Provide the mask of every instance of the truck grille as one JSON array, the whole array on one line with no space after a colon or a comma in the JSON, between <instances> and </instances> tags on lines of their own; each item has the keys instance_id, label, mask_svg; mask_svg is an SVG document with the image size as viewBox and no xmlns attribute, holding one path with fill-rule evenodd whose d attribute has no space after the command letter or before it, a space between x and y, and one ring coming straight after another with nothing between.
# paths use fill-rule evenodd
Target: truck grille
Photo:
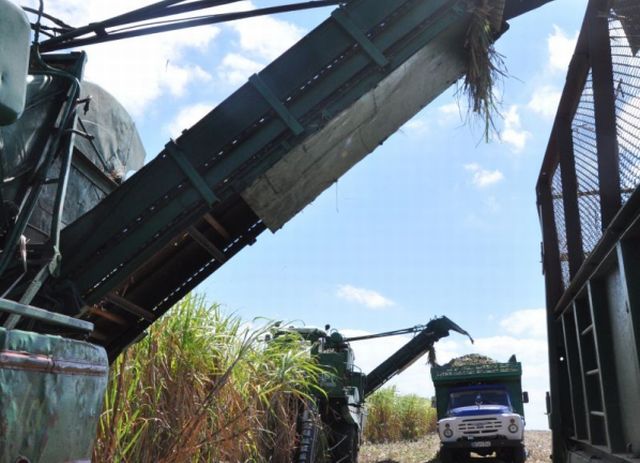
<instances>
[{"instance_id":1,"label":"truck grille","mask_svg":"<svg viewBox=\"0 0 640 463\"><path fill-rule=\"evenodd\" d=\"M463 435L470 436L480 436L496 434L502 427L500 420L495 418L471 418L469 419L464 419L459 425L459 430Z\"/></svg>"}]
</instances>

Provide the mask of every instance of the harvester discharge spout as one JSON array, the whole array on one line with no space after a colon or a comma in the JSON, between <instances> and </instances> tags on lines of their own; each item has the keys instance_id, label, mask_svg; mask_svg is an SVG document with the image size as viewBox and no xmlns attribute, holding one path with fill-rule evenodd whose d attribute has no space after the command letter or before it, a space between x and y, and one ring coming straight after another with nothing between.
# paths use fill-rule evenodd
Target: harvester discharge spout
<instances>
[{"instance_id":1,"label":"harvester discharge spout","mask_svg":"<svg viewBox=\"0 0 640 463\"><path fill-rule=\"evenodd\" d=\"M435 361L434 344L442 338L448 336L451 330L469 337L473 344L473 339L468 332L448 318L444 316L432 320L426 325L421 325L403 330L399 330L392 332L382 333L370 337L377 337L388 336L413 332L418 334L375 368L366 376L366 382L363 395L367 397L374 392L393 377L406 369L428 351L430 355L430 362ZM361 340L362 336L358 339L352 337L349 341Z\"/></svg>"},{"instance_id":2,"label":"harvester discharge spout","mask_svg":"<svg viewBox=\"0 0 640 463\"><path fill-rule=\"evenodd\" d=\"M468 337L471 343L474 344L474 340L471 335L457 324L445 316L443 316L438 318L431 321L427 326L436 332L441 333L447 332L440 337L445 337L449 335L449 331L454 331L458 333Z\"/></svg>"}]
</instances>

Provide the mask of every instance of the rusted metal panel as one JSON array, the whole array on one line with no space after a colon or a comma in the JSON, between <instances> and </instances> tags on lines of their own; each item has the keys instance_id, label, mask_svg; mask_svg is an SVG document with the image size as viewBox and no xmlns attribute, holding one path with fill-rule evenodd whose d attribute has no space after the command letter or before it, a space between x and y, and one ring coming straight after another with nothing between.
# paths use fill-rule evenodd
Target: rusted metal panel
<instances>
[{"instance_id":1,"label":"rusted metal panel","mask_svg":"<svg viewBox=\"0 0 640 463\"><path fill-rule=\"evenodd\" d=\"M0 462L28 461L34 463L90 462L91 455L108 375L108 363L106 354L103 348L84 342L61 337L0 328Z\"/></svg>"}]
</instances>

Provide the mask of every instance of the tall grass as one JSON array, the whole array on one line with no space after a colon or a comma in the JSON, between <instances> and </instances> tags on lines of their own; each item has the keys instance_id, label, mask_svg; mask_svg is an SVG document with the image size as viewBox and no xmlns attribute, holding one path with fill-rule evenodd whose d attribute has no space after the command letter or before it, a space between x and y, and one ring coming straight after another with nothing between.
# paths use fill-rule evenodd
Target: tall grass
<instances>
[{"instance_id":1,"label":"tall grass","mask_svg":"<svg viewBox=\"0 0 640 463\"><path fill-rule=\"evenodd\" d=\"M113 365L94 454L94 462L166 463L171 462L289 462L296 443L296 420L299 404L316 385L319 370L301 342L263 342L259 340L272 328L250 329L237 317L223 314L217 305L208 306L202 297L188 296L152 327L142 341L128 349Z\"/></svg>"},{"instance_id":2,"label":"tall grass","mask_svg":"<svg viewBox=\"0 0 640 463\"><path fill-rule=\"evenodd\" d=\"M398 395L395 386L376 391L367 401L367 408L368 414L364 434L365 440L375 443L384 442L390 442L402 440L414 440L434 431L436 423L436 412L428 399L414 395Z\"/></svg>"}]
</instances>

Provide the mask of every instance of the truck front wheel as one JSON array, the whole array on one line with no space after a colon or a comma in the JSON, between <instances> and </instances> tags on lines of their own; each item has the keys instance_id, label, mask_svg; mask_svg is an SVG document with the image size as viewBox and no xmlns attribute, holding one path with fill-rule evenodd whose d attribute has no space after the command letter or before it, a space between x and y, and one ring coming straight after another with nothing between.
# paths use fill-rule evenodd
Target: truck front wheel
<instances>
[{"instance_id":1,"label":"truck front wheel","mask_svg":"<svg viewBox=\"0 0 640 463\"><path fill-rule=\"evenodd\" d=\"M513 449L513 453L512 462L515 463L525 463L526 457L526 452L524 446L520 446L516 447Z\"/></svg>"},{"instance_id":2,"label":"truck front wheel","mask_svg":"<svg viewBox=\"0 0 640 463\"><path fill-rule=\"evenodd\" d=\"M440 463L456 463L454 460L454 453L453 449L452 449L441 447L439 453L439 457Z\"/></svg>"}]
</instances>

